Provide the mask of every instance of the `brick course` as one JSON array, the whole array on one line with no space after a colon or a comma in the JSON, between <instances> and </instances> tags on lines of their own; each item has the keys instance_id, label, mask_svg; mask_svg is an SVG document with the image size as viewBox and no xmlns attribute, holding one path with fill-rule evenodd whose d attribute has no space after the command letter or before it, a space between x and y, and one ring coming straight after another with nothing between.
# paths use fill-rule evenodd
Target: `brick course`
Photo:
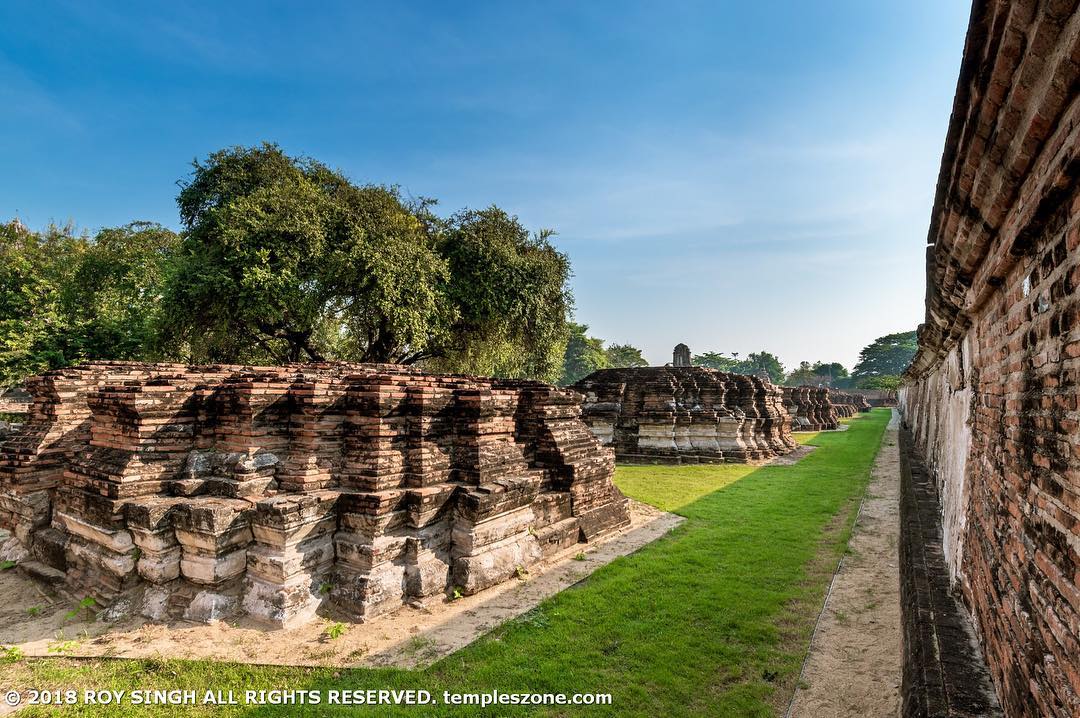
<instances>
[{"instance_id":1,"label":"brick course","mask_svg":"<svg viewBox=\"0 0 1080 718\"><path fill-rule=\"evenodd\" d=\"M1080 15L1074 2L975 2L939 179L927 248L926 320L919 330L920 347L901 393L901 408L940 490L944 526L943 547L950 574L971 614L1006 716L1080 716L1080 416L1077 404L1080 393L1080 306L1076 291L1080 281L1080 94Z\"/></svg>"},{"instance_id":2,"label":"brick course","mask_svg":"<svg viewBox=\"0 0 1080 718\"><path fill-rule=\"evenodd\" d=\"M615 460L580 419L579 395L537 382L429 374L388 365L311 364L280 367L188 366L166 364L92 363L41 375L26 382L33 401L25 424L0 445L0 525L14 534L0 549L0 557L17 559L22 570L108 603L123 593L134 598L145 616L208 621L241 611L276 627L303 623L326 601L361 620L456 588L467 594L509 579L540 559L629 524L628 503L611 481Z\"/></svg>"}]
</instances>

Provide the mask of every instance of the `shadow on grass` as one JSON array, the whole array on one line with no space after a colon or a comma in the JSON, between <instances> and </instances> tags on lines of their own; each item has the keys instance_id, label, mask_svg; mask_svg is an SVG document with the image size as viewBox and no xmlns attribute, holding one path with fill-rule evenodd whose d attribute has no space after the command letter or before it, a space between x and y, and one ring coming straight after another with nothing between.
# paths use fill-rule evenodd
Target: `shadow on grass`
<instances>
[{"instance_id":1,"label":"shadow on grass","mask_svg":"<svg viewBox=\"0 0 1080 718\"><path fill-rule=\"evenodd\" d=\"M472 715L773 716L791 692L829 576L811 569L823 552L840 555L849 531L831 531L838 523L849 528L854 506L864 490L890 412L878 410L851 423L849 431L819 434L811 440L819 448L795 465L754 467L682 467L678 470L717 484L711 492L684 502L683 481L670 491L634 485L621 474L619 482L629 494L685 516L687 520L667 536L594 572L586 581L547 600L528 613L495 629L478 641L423 670L283 668L182 661L36 661L23 665L19 681L28 685L95 686L120 690L163 688L234 691L280 689L328 690L425 689L441 701L443 692L611 693L613 705L582 708L395 706L342 709L320 704L316 712L387 716ZM297 715L299 706L96 707L79 705L65 709L66 714L132 715L144 710L159 715L196 714L270 716Z\"/></svg>"}]
</instances>

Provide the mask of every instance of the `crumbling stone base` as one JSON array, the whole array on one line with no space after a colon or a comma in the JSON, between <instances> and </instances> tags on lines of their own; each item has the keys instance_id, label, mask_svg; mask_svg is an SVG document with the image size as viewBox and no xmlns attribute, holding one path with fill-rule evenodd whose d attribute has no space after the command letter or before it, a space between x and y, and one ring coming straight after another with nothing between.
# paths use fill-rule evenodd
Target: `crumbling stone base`
<instances>
[{"instance_id":1,"label":"crumbling stone base","mask_svg":"<svg viewBox=\"0 0 1080 718\"><path fill-rule=\"evenodd\" d=\"M139 595L139 608L147 617L213 621L240 611L277 628L304 623L327 601L359 620L455 590L468 594L514 577L545 556L629 524L627 501L611 482L615 459L581 421L577 394L540 383L425 374L395 366L327 364L257 367L93 363L36 377L26 384L34 400L26 424L0 446L0 527L12 532L0 551L24 570L106 603Z\"/></svg>"}]
</instances>

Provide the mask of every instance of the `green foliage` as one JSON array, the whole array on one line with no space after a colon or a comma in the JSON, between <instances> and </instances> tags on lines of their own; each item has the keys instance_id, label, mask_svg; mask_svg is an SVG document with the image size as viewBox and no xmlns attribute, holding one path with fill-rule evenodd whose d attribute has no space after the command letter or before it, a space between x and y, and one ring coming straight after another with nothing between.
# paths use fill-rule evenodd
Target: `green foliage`
<instances>
[{"instance_id":1,"label":"green foliage","mask_svg":"<svg viewBox=\"0 0 1080 718\"><path fill-rule=\"evenodd\" d=\"M444 221L430 211L432 200L406 201L395 187L354 184L343 175L312 159L290 157L273 144L225 149L196 164L177 200L185 229L180 260L165 294L165 337L187 347L193 360L274 362L330 359L411 364L426 360L438 369L509 376L552 377L557 374L571 303L568 260L548 243L549 231L531 236L518 220L494 206L480 211L465 210Z\"/></svg>"},{"instance_id":2,"label":"green foliage","mask_svg":"<svg viewBox=\"0 0 1080 718\"><path fill-rule=\"evenodd\" d=\"M784 382L787 386L815 385L823 384L837 388L842 388L848 375L847 369L838 362L825 363L820 361L813 363L802 361L798 367L788 374Z\"/></svg>"},{"instance_id":3,"label":"green foliage","mask_svg":"<svg viewBox=\"0 0 1080 718\"><path fill-rule=\"evenodd\" d=\"M30 232L15 220L0 226L0 387L16 383L26 376L64 366L78 356L69 339L70 318L64 305L63 288L71 284L73 274L88 243L87 237L75 236L72 228L51 226L41 233Z\"/></svg>"},{"instance_id":4,"label":"green foliage","mask_svg":"<svg viewBox=\"0 0 1080 718\"><path fill-rule=\"evenodd\" d=\"M454 321L446 331L446 340L431 353L438 358L431 364L440 370L501 376L553 379L558 378L569 331L568 317L573 303L568 287L570 268L568 258L550 245L551 230L530 234L517 219L494 206L478 211L465 209L444 222L427 217L427 223L437 236L436 249L446 259L449 275L444 292L454 310Z\"/></svg>"},{"instance_id":5,"label":"green foliage","mask_svg":"<svg viewBox=\"0 0 1080 718\"><path fill-rule=\"evenodd\" d=\"M5 571L13 568L18 564L14 561L10 560L0 561L0 569Z\"/></svg>"},{"instance_id":6,"label":"green foliage","mask_svg":"<svg viewBox=\"0 0 1080 718\"><path fill-rule=\"evenodd\" d=\"M460 587L454 587L452 594L452 600L458 600L464 597L463 589Z\"/></svg>"},{"instance_id":7,"label":"green foliage","mask_svg":"<svg viewBox=\"0 0 1080 718\"><path fill-rule=\"evenodd\" d=\"M336 622L328 626L324 632L325 637L330 640L336 640L345 634L348 629L347 624L340 622Z\"/></svg>"},{"instance_id":8,"label":"green foliage","mask_svg":"<svg viewBox=\"0 0 1080 718\"><path fill-rule=\"evenodd\" d=\"M92 596L88 596L81 599L76 607L72 610L65 614L65 620L71 620L77 617L80 611L85 611L85 620L92 620L93 616L92 608L97 605L95 600Z\"/></svg>"},{"instance_id":9,"label":"green foliage","mask_svg":"<svg viewBox=\"0 0 1080 718\"><path fill-rule=\"evenodd\" d=\"M871 388L866 382L877 377L900 376L906 369L917 351L917 336L915 331L892 334L877 338L860 352L859 360L852 372L852 377L858 387Z\"/></svg>"},{"instance_id":10,"label":"green foliage","mask_svg":"<svg viewBox=\"0 0 1080 718\"><path fill-rule=\"evenodd\" d=\"M313 159L289 157L275 145L220 150L194 165L177 198L183 235L146 222L104 229L92 237L61 226L33 233L16 221L0 226L0 387L17 383L27 376L90 359L161 360L266 364L322 359L412 364L423 362L435 370L554 380L560 375L572 305L569 259L552 246L550 229L531 235L516 218L495 207L462 211L444 220L432 212L433 199L406 200L395 187L357 184Z\"/></svg>"},{"instance_id":11,"label":"green foliage","mask_svg":"<svg viewBox=\"0 0 1080 718\"><path fill-rule=\"evenodd\" d=\"M802 361L799 366L787 375L784 383L788 386L795 386L812 385L816 383L818 378L811 364L806 361Z\"/></svg>"},{"instance_id":12,"label":"green foliage","mask_svg":"<svg viewBox=\"0 0 1080 718\"><path fill-rule=\"evenodd\" d=\"M764 372L773 383L779 384L784 381L784 369L778 358L769 352L763 350L756 353L750 353L745 361L741 363L737 373L758 375Z\"/></svg>"},{"instance_id":13,"label":"green foliage","mask_svg":"<svg viewBox=\"0 0 1080 718\"><path fill-rule=\"evenodd\" d=\"M49 653L62 654L70 652L76 649L78 645L78 642L73 640L68 640L64 641L60 641L50 642L47 646L47 652Z\"/></svg>"},{"instance_id":14,"label":"green foliage","mask_svg":"<svg viewBox=\"0 0 1080 718\"><path fill-rule=\"evenodd\" d=\"M613 344L604 349L604 353L607 361L607 366L612 368L645 367L649 366L648 362L644 357L641 350L629 344Z\"/></svg>"},{"instance_id":15,"label":"green foliage","mask_svg":"<svg viewBox=\"0 0 1080 718\"><path fill-rule=\"evenodd\" d=\"M124 227L103 229L93 237L75 234L73 228L51 226L42 232L30 232L16 222L0 225L0 386L13 385L29 375L92 359L156 359L155 340L162 285L179 238L173 232L151 223L134 223Z\"/></svg>"},{"instance_id":16,"label":"green foliage","mask_svg":"<svg viewBox=\"0 0 1080 718\"><path fill-rule=\"evenodd\" d=\"M733 353L732 357L726 357L721 353L709 352L692 356L692 364L744 375L758 375L765 374L774 383L780 384L784 382L785 378L783 366L777 357L769 352L762 350L761 352L751 353L743 360L738 360L738 353Z\"/></svg>"},{"instance_id":17,"label":"green foliage","mask_svg":"<svg viewBox=\"0 0 1080 718\"><path fill-rule=\"evenodd\" d=\"M595 371L608 367L608 358L603 346L603 341L587 335L588 326L583 324L569 323L569 339L565 347L562 375L558 383L565 386L575 383Z\"/></svg>"},{"instance_id":18,"label":"green foliage","mask_svg":"<svg viewBox=\"0 0 1080 718\"><path fill-rule=\"evenodd\" d=\"M40 616L43 610L41 606L33 606L26 609L27 616L35 617Z\"/></svg>"},{"instance_id":19,"label":"green foliage","mask_svg":"<svg viewBox=\"0 0 1080 718\"><path fill-rule=\"evenodd\" d=\"M843 365L838 362L831 362L827 363L821 362L816 362L812 368L815 374L833 380L844 378L848 376L848 371Z\"/></svg>"},{"instance_id":20,"label":"green foliage","mask_svg":"<svg viewBox=\"0 0 1080 718\"><path fill-rule=\"evenodd\" d=\"M899 388L902 382L902 377L898 375L882 375L862 379L859 385L861 388L887 390L895 391Z\"/></svg>"},{"instance_id":21,"label":"green foliage","mask_svg":"<svg viewBox=\"0 0 1080 718\"><path fill-rule=\"evenodd\" d=\"M692 356L692 364L728 372L733 372L738 365L739 367L739 361L735 358L725 356L721 353L715 352L706 352Z\"/></svg>"},{"instance_id":22,"label":"green foliage","mask_svg":"<svg viewBox=\"0 0 1080 718\"><path fill-rule=\"evenodd\" d=\"M3 649L3 656L2 663L14 663L23 660L24 654L22 650L17 646L10 646Z\"/></svg>"}]
</instances>

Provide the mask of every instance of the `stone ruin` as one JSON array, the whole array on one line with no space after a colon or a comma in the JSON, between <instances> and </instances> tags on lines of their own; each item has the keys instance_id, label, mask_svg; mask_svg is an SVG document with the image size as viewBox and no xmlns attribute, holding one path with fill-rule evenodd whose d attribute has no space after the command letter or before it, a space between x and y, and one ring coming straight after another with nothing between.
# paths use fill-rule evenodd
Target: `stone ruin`
<instances>
[{"instance_id":1,"label":"stone ruin","mask_svg":"<svg viewBox=\"0 0 1080 718\"><path fill-rule=\"evenodd\" d=\"M12 387L0 392L0 441L18 429L25 420L31 404L31 397L26 391L18 387Z\"/></svg>"},{"instance_id":2,"label":"stone ruin","mask_svg":"<svg viewBox=\"0 0 1080 718\"><path fill-rule=\"evenodd\" d=\"M691 355L688 345L681 343L676 345L673 351L673 359L672 366L679 367L687 367L692 366Z\"/></svg>"},{"instance_id":3,"label":"stone ruin","mask_svg":"<svg viewBox=\"0 0 1080 718\"><path fill-rule=\"evenodd\" d=\"M304 623L325 601L359 620L454 590L469 594L514 577L532 563L629 524L627 500L611 482L614 460L581 420L577 394L536 382L425 374L398 366L318 364L258 367L93 363L45 374L26 382L34 401L25 425L0 446L0 525L13 534L0 550L0 557L18 561L20 570L78 595L92 595L105 604L121 598L152 619L214 620L236 611L278 628Z\"/></svg>"},{"instance_id":4,"label":"stone ruin","mask_svg":"<svg viewBox=\"0 0 1080 718\"><path fill-rule=\"evenodd\" d=\"M843 418L848 418L856 415L861 412L868 412L871 408L865 397L860 394L838 392L830 390L829 395L829 401L838 417Z\"/></svg>"},{"instance_id":5,"label":"stone ruin","mask_svg":"<svg viewBox=\"0 0 1080 718\"><path fill-rule=\"evenodd\" d=\"M756 461L789 453L797 446L791 435L791 420L783 405L781 391L771 383L755 377L727 373L704 367L671 366L598 370L572 386L585 396L582 418L605 446L612 446L619 461L643 463L707 463Z\"/></svg>"},{"instance_id":6,"label":"stone ruin","mask_svg":"<svg viewBox=\"0 0 1080 718\"><path fill-rule=\"evenodd\" d=\"M791 415L793 426L796 431L813 431L834 430L838 428L838 420L837 415L830 401L829 389L807 386L783 387L783 403L787 411Z\"/></svg>"}]
</instances>

